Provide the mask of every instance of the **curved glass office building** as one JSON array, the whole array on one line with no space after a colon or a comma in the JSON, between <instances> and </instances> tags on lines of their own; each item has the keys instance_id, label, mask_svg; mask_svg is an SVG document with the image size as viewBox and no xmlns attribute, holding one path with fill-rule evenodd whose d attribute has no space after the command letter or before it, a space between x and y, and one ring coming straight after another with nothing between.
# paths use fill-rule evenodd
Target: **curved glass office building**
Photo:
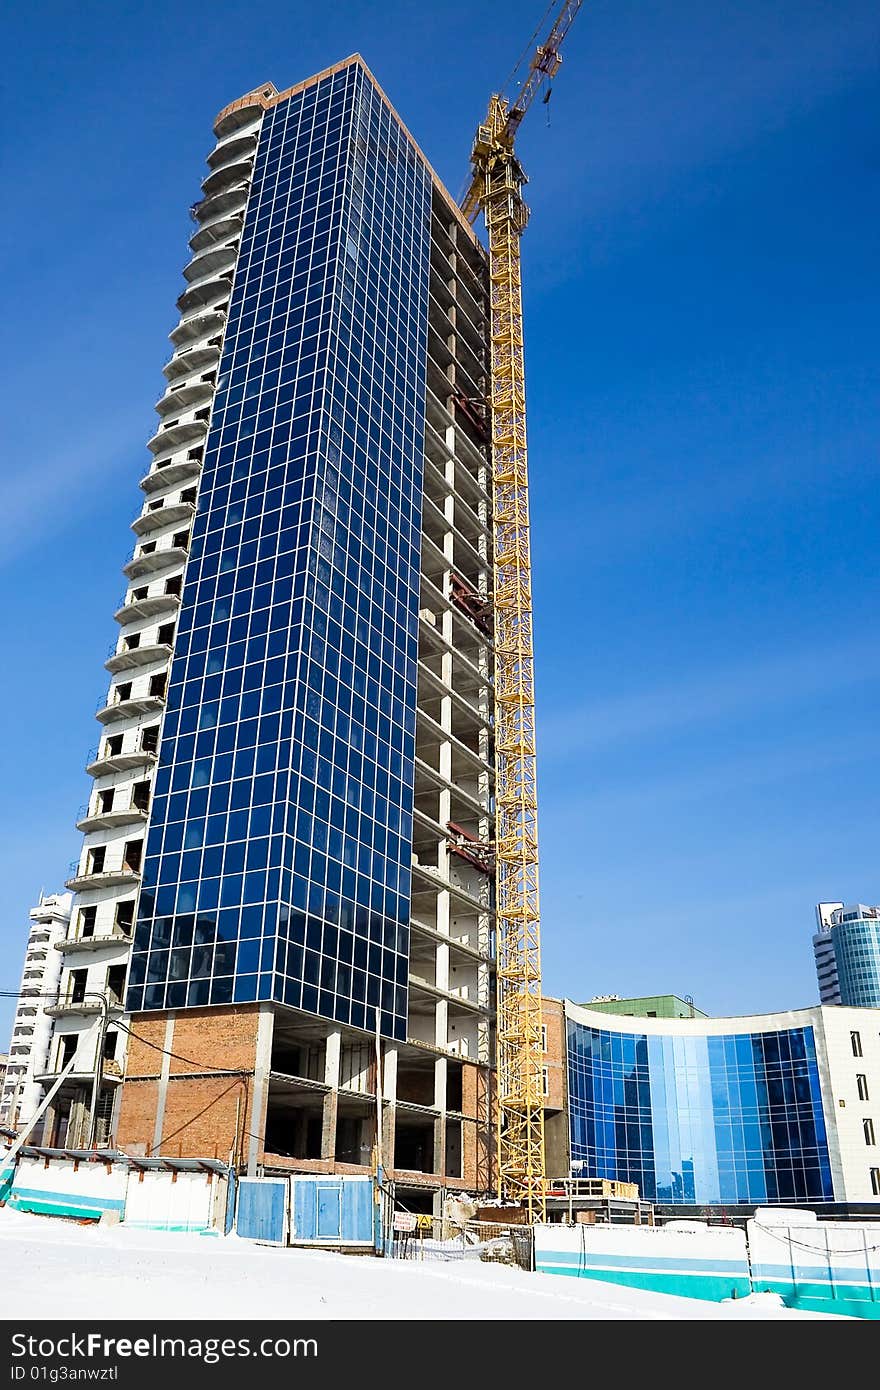
<instances>
[{"instance_id":1,"label":"curved glass office building","mask_svg":"<svg viewBox=\"0 0 880 1390\"><path fill-rule=\"evenodd\" d=\"M832 915L831 937L837 969L840 999L843 1004L855 1007L880 1008L880 907L860 905L838 909Z\"/></svg>"},{"instance_id":2,"label":"curved glass office building","mask_svg":"<svg viewBox=\"0 0 880 1390\"><path fill-rule=\"evenodd\" d=\"M880 1102L880 1080L873 1080L880 1058L880 1047L875 1047L878 1018L860 1010L819 1008L748 1018L667 1020L609 1016L565 1002L563 1007L566 1051L568 1170L571 1177L598 1177L637 1183L642 1198L661 1204L689 1206L740 1206L814 1204L852 1199L878 1201L878 1157L871 1106L875 1088Z\"/></svg>"}]
</instances>

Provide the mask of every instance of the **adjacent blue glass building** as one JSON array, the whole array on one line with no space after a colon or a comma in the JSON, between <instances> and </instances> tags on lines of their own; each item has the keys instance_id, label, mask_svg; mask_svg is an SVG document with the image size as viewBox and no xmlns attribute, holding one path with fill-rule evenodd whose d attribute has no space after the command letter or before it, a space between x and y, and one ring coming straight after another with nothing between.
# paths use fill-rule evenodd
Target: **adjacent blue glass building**
<instances>
[{"instance_id":1,"label":"adjacent blue glass building","mask_svg":"<svg viewBox=\"0 0 880 1390\"><path fill-rule=\"evenodd\" d=\"M262 121L231 294L171 668L126 1000L130 1012L271 1000L359 1028L375 1026L392 1039L406 1036L420 536L421 531L431 174L361 65L354 62L269 107Z\"/></svg>"},{"instance_id":2,"label":"adjacent blue glass building","mask_svg":"<svg viewBox=\"0 0 880 1390\"><path fill-rule=\"evenodd\" d=\"M566 1022L571 1175L609 1178L637 1183L642 1197L661 1204L708 1205L813 1203L833 1200L832 1175L815 1043L812 1026L759 1032L697 1033L693 1028L626 1032L591 1026L569 1015Z\"/></svg>"}]
</instances>

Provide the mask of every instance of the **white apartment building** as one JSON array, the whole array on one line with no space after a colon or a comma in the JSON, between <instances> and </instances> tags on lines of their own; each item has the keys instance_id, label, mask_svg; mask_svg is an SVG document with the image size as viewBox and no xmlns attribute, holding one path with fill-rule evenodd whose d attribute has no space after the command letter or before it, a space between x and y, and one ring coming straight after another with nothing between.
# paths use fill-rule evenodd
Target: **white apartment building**
<instances>
[{"instance_id":1,"label":"white apartment building","mask_svg":"<svg viewBox=\"0 0 880 1390\"><path fill-rule=\"evenodd\" d=\"M87 772L93 779L92 794L76 820L84 842L66 885L75 894L68 935L62 946L62 973L48 1073L56 1076L75 1051L78 1060L50 1110L46 1126L47 1142L72 1146L88 1141L92 1084L99 1046L103 1053L98 1140L109 1139L124 1066L127 1034L116 1026L122 1015L123 996L141 876L143 848L181 592L219 358L255 140L237 130L219 141L209 160L212 171L233 162L238 178L226 179L221 196L212 199L191 239L193 257L184 272L187 285L177 302L181 319L170 335L173 353L164 370L168 386L155 407L161 422L148 444L153 463L140 483L145 502L131 527L136 537L132 559L123 567L127 585L114 615L120 631L105 663L111 682L96 711L102 738L88 758Z\"/></svg>"},{"instance_id":2,"label":"white apartment building","mask_svg":"<svg viewBox=\"0 0 880 1390\"><path fill-rule=\"evenodd\" d=\"M56 947L65 937L69 924L72 896L67 894L40 895L39 903L29 912L30 924L19 995L0 1098L0 1123L13 1127L31 1117L38 1109L44 1089L36 1077L45 1074L52 1035L52 1019L47 1011L57 991L61 968L61 956Z\"/></svg>"},{"instance_id":3,"label":"white apartment building","mask_svg":"<svg viewBox=\"0 0 880 1390\"><path fill-rule=\"evenodd\" d=\"M841 1004L841 999L837 962L832 934L833 914L843 909L842 902L824 902L816 905L816 914L817 928L812 940L819 989L820 1003L828 1005Z\"/></svg>"}]
</instances>

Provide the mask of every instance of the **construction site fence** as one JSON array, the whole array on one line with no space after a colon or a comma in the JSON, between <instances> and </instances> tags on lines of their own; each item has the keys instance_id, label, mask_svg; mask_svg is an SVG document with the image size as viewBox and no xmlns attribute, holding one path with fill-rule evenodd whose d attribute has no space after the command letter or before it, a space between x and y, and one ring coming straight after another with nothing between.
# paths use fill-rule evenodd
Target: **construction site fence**
<instances>
[{"instance_id":1,"label":"construction site fence","mask_svg":"<svg viewBox=\"0 0 880 1390\"><path fill-rule=\"evenodd\" d=\"M529 1226L471 1221L460 1227L443 1218L420 1217L414 1230L392 1231L386 1245L386 1253L389 1257L402 1260L450 1262L475 1261L504 1264L530 1271L534 1268L534 1243L532 1230Z\"/></svg>"}]
</instances>

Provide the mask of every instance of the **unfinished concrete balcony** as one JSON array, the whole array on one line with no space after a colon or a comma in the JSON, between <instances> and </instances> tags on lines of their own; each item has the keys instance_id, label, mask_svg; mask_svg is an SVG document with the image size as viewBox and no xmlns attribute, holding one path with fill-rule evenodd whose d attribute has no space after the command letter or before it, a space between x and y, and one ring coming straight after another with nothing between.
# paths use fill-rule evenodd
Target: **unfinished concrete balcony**
<instances>
[{"instance_id":1,"label":"unfinished concrete balcony","mask_svg":"<svg viewBox=\"0 0 880 1390\"><path fill-rule=\"evenodd\" d=\"M146 620L154 617L178 613L181 601L179 593L168 592L152 595L146 594L139 598L136 594L125 596L114 614L114 618L121 626L137 620Z\"/></svg>"},{"instance_id":2,"label":"unfinished concrete balcony","mask_svg":"<svg viewBox=\"0 0 880 1390\"><path fill-rule=\"evenodd\" d=\"M198 373L216 369L220 359L221 339L218 334L216 342L211 342L195 347L189 347L175 353L163 369L163 373L170 382L191 376Z\"/></svg>"},{"instance_id":3,"label":"unfinished concrete balcony","mask_svg":"<svg viewBox=\"0 0 880 1390\"><path fill-rule=\"evenodd\" d=\"M130 695L120 696L111 690L111 694L100 702L95 717L101 723L105 725L151 714L161 714L165 706L165 696L152 692L139 695Z\"/></svg>"},{"instance_id":4,"label":"unfinished concrete balcony","mask_svg":"<svg viewBox=\"0 0 880 1390\"><path fill-rule=\"evenodd\" d=\"M104 663L107 670L114 674L154 664L168 664L173 654L173 648L170 644L154 642L125 647L121 650L114 650L111 656Z\"/></svg>"},{"instance_id":5,"label":"unfinished concrete balcony","mask_svg":"<svg viewBox=\"0 0 880 1390\"><path fill-rule=\"evenodd\" d=\"M258 129L252 129L240 133L219 143L208 156L206 162L211 170L215 171L238 162L246 163L251 169L256 151L258 139Z\"/></svg>"},{"instance_id":6,"label":"unfinished concrete balcony","mask_svg":"<svg viewBox=\"0 0 880 1390\"><path fill-rule=\"evenodd\" d=\"M141 489L149 495L165 488L184 482L197 481L202 469L204 451L202 446L173 455L168 458L157 460L154 467L140 482Z\"/></svg>"},{"instance_id":7,"label":"unfinished concrete balcony","mask_svg":"<svg viewBox=\"0 0 880 1390\"><path fill-rule=\"evenodd\" d=\"M55 948L65 955L88 955L103 950L116 948L129 945L131 941L131 935L126 933L119 929L113 931L97 933L90 936L79 936L63 940L55 943Z\"/></svg>"},{"instance_id":8,"label":"unfinished concrete balcony","mask_svg":"<svg viewBox=\"0 0 880 1390\"><path fill-rule=\"evenodd\" d=\"M109 738L90 752L85 770L88 775L94 778L131 771L140 768L153 768L158 760L157 752L150 748L134 748L128 751L114 751L115 739ZM117 739L122 739L125 735L118 735Z\"/></svg>"},{"instance_id":9,"label":"unfinished concrete balcony","mask_svg":"<svg viewBox=\"0 0 880 1390\"><path fill-rule=\"evenodd\" d=\"M115 829L135 825L141 827L146 825L148 810L130 803L125 805L114 805L105 811L101 806L81 807L75 826L80 833L87 833L94 831Z\"/></svg>"},{"instance_id":10,"label":"unfinished concrete balcony","mask_svg":"<svg viewBox=\"0 0 880 1390\"><path fill-rule=\"evenodd\" d=\"M247 204L250 186L249 180L244 180L202 199L192 210L195 220L203 227L231 216L243 214Z\"/></svg>"},{"instance_id":11,"label":"unfinished concrete balcony","mask_svg":"<svg viewBox=\"0 0 880 1390\"><path fill-rule=\"evenodd\" d=\"M149 503L146 510L130 525L133 532L139 536L148 535L165 527L182 523L191 524L196 512L195 503L188 501L162 501Z\"/></svg>"},{"instance_id":12,"label":"unfinished concrete balcony","mask_svg":"<svg viewBox=\"0 0 880 1390\"><path fill-rule=\"evenodd\" d=\"M142 551L123 567L123 573L131 580L146 576L173 565L183 565L186 561L188 550L179 545L172 546L147 552Z\"/></svg>"},{"instance_id":13,"label":"unfinished concrete balcony","mask_svg":"<svg viewBox=\"0 0 880 1390\"><path fill-rule=\"evenodd\" d=\"M211 309L197 312L184 318L169 334L170 341L177 347L182 348L189 347L198 343L202 346L207 346L211 339L222 334L226 320L225 312L217 309Z\"/></svg>"},{"instance_id":14,"label":"unfinished concrete balcony","mask_svg":"<svg viewBox=\"0 0 880 1390\"><path fill-rule=\"evenodd\" d=\"M258 132L264 109L264 102L278 95L277 88L271 83L267 83L231 103L220 112L215 121L213 129L218 141L226 140L246 128L252 127Z\"/></svg>"},{"instance_id":15,"label":"unfinished concrete balcony","mask_svg":"<svg viewBox=\"0 0 880 1390\"><path fill-rule=\"evenodd\" d=\"M46 1016L57 1018L78 1015L87 1016L98 1015L102 1013L102 1007L99 1000L95 998L91 992L87 992L85 996L80 996L77 990L69 990L53 1005L45 1009ZM122 1013L123 1008L121 999L108 999L108 1004L110 1015L115 1017Z\"/></svg>"},{"instance_id":16,"label":"unfinished concrete balcony","mask_svg":"<svg viewBox=\"0 0 880 1390\"><path fill-rule=\"evenodd\" d=\"M190 445L203 442L208 428L207 417L201 417L164 423L157 432L148 442L147 447L156 455L178 449L185 445Z\"/></svg>"},{"instance_id":17,"label":"unfinished concrete balcony","mask_svg":"<svg viewBox=\"0 0 880 1390\"><path fill-rule=\"evenodd\" d=\"M231 242L238 242L242 232L244 219L240 213L228 216L222 216L202 226L190 239L189 244L193 252L199 252L214 246L227 245Z\"/></svg>"},{"instance_id":18,"label":"unfinished concrete balcony","mask_svg":"<svg viewBox=\"0 0 880 1390\"><path fill-rule=\"evenodd\" d=\"M204 279L183 292L177 299L176 304L181 314L188 314L200 308L209 308L226 313L233 278L228 274L216 274Z\"/></svg>"},{"instance_id":19,"label":"unfinished concrete balcony","mask_svg":"<svg viewBox=\"0 0 880 1390\"><path fill-rule=\"evenodd\" d=\"M71 875L65 882L65 886L72 892L82 892L113 888L134 888L140 883L140 871L122 866L116 869L93 870L86 866L81 868L75 860L71 868Z\"/></svg>"},{"instance_id":20,"label":"unfinished concrete balcony","mask_svg":"<svg viewBox=\"0 0 880 1390\"><path fill-rule=\"evenodd\" d=\"M211 402L215 389L215 379L213 373L206 373L207 380L198 379L182 381L178 384L172 383L155 405L156 412L164 419L170 416L194 409Z\"/></svg>"},{"instance_id":21,"label":"unfinished concrete balcony","mask_svg":"<svg viewBox=\"0 0 880 1390\"><path fill-rule=\"evenodd\" d=\"M222 244L215 246L210 246L196 252L191 260L184 268L183 274L188 283L193 285L211 277L215 278L226 272L231 272L235 265L237 257L237 245Z\"/></svg>"},{"instance_id":22,"label":"unfinished concrete balcony","mask_svg":"<svg viewBox=\"0 0 880 1390\"><path fill-rule=\"evenodd\" d=\"M200 183L205 201L243 186L248 187L254 161L249 158L238 158L225 163L222 167L215 169Z\"/></svg>"}]
</instances>

